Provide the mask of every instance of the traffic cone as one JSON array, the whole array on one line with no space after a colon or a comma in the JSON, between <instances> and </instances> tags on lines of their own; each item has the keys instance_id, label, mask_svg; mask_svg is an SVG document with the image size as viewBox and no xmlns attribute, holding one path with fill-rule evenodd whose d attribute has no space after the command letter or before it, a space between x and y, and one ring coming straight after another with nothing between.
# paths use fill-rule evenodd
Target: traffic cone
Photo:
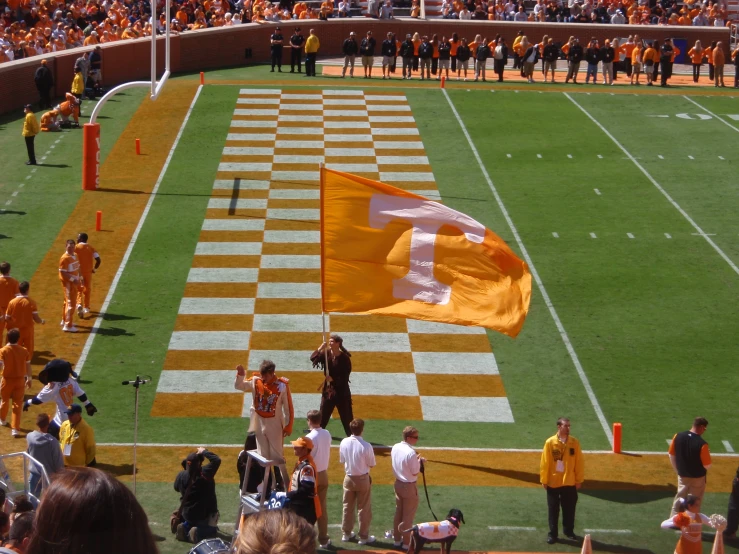
<instances>
[{"instance_id":1,"label":"traffic cone","mask_svg":"<svg viewBox=\"0 0 739 554\"><path fill-rule=\"evenodd\" d=\"M584 538L582 547L581 554L593 554L591 542L591 538L590 534L586 534Z\"/></svg>"}]
</instances>

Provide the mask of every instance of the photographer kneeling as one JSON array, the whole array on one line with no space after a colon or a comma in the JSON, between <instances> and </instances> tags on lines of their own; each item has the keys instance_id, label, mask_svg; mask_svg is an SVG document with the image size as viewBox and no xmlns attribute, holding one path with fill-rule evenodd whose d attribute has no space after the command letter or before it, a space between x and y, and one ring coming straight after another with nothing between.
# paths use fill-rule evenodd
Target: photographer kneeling
<instances>
[{"instance_id":1,"label":"photographer kneeling","mask_svg":"<svg viewBox=\"0 0 739 554\"><path fill-rule=\"evenodd\" d=\"M181 521L176 527L176 538L181 541L197 543L205 539L215 537L217 533L218 509L214 478L221 464L221 459L215 454L200 446L196 452L189 454L182 463L183 469L177 476L174 483L174 489L181 494L181 503L179 511L171 516L175 518L178 514ZM208 460L208 464L203 466L204 459Z\"/></svg>"}]
</instances>

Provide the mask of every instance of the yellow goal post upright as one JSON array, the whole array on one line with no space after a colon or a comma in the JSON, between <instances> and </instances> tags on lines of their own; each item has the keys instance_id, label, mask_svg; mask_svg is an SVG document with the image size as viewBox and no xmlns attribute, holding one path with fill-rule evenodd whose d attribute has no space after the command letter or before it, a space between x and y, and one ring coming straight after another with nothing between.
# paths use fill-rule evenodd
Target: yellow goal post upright
<instances>
[{"instance_id":1,"label":"yellow goal post upright","mask_svg":"<svg viewBox=\"0 0 739 554\"><path fill-rule=\"evenodd\" d=\"M157 34L157 17L156 2L151 2L152 7L151 20L151 74L150 81L133 81L121 84L113 88L101 97L91 114L89 122L83 125L82 190L95 190L99 189L100 165L100 125L96 120L102 108L109 99L121 91L132 88L150 87L150 101L156 101L171 73L170 26L170 12L171 0L166 0L164 9L166 14L165 37L165 68L161 79L157 80L156 48Z\"/></svg>"}]
</instances>

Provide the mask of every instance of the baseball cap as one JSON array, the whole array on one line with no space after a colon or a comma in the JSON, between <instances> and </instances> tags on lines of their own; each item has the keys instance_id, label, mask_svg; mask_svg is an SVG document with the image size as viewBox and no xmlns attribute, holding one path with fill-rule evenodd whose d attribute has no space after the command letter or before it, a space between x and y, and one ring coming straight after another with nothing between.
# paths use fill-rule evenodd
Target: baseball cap
<instances>
[{"instance_id":1,"label":"baseball cap","mask_svg":"<svg viewBox=\"0 0 739 554\"><path fill-rule=\"evenodd\" d=\"M291 440L291 444L296 447L303 447L312 450L313 448L313 443L311 439L307 437L301 437L292 442Z\"/></svg>"},{"instance_id":2,"label":"baseball cap","mask_svg":"<svg viewBox=\"0 0 739 554\"><path fill-rule=\"evenodd\" d=\"M356 33L352 31L351 33L350 31L350 36L356 36Z\"/></svg>"},{"instance_id":3,"label":"baseball cap","mask_svg":"<svg viewBox=\"0 0 739 554\"><path fill-rule=\"evenodd\" d=\"M24 109L27 109L32 110L32 105L30 104L26 104L24 107Z\"/></svg>"},{"instance_id":4,"label":"baseball cap","mask_svg":"<svg viewBox=\"0 0 739 554\"><path fill-rule=\"evenodd\" d=\"M73 404L66 410L66 414L69 415L76 413L82 413L82 407L78 404Z\"/></svg>"}]
</instances>

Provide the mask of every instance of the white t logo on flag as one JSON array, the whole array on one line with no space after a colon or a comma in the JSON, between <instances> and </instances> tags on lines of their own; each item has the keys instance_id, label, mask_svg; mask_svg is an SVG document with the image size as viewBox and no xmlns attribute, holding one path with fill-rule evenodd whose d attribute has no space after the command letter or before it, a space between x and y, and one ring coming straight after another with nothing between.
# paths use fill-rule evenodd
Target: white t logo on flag
<instances>
[{"instance_id":1,"label":"white t logo on flag","mask_svg":"<svg viewBox=\"0 0 739 554\"><path fill-rule=\"evenodd\" d=\"M451 287L438 281L434 276L434 260L435 242L438 231L443 225L453 226L461 230L469 241L482 244L485 236L485 227L470 217L436 202L413 198L377 194L372 196L370 203L369 224L376 229L382 229L391 221L400 219L413 225L411 238L409 272L402 278L393 280L393 297L402 300L415 300L435 304L445 305L450 301Z\"/></svg>"}]
</instances>

